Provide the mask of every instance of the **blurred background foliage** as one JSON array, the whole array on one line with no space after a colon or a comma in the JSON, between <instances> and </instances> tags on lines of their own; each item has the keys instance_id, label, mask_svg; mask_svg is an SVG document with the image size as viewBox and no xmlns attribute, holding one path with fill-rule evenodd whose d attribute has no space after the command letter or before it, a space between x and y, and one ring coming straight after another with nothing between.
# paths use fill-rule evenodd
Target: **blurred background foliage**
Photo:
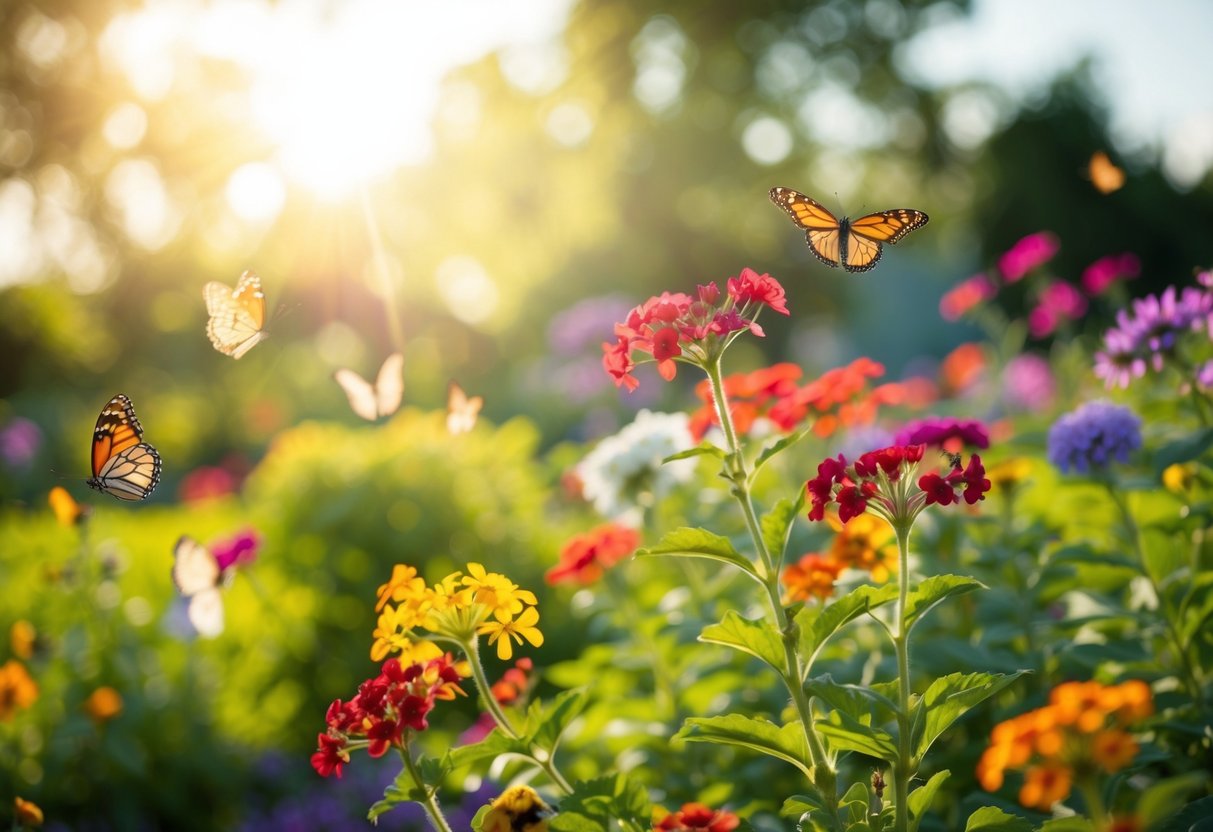
<instances>
[{"instance_id":1,"label":"blurred background foliage","mask_svg":"<svg viewBox=\"0 0 1213 832\"><path fill-rule=\"evenodd\" d=\"M0 724L3 770L77 829L98 814L112 827L214 828L249 821L253 797L266 806L317 785L305 760L326 705L368 675L373 592L395 562L422 562L431 580L474 559L537 591L562 539L593 522L586 509L559 497L558 480L586 441L611 431L640 406L688 407L691 378L620 397L601 374L599 346L625 309L651 294L729 277L747 265L774 275L788 288L792 318L762 321L769 337L731 352L730 372L791 359L811 374L863 353L889 364L891 377L924 370L976 330L938 319L939 296L1028 233L1049 229L1063 241L1051 269L1072 282L1096 257L1131 249L1144 263L1136 295L1179 281L1208 258L1213 196L1209 165L1168 166L1165 148L1117 134L1109 114L1117 93L1084 52L1033 94L1019 97L986 80L931 84L915 66L915 42L974 13L961 0L716 4L604 0L534 5L463 3L446 12L391 3L45 1L0 4L0 429L26 419L35 426L30 454L5 455L3 534L4 626L25 617L49 634L43 666L32 660L44 693L33 725ZM594 626L594 597L576 596L574 621L559 611L568 597L543 594L554 683L612 680L585 740L581 776L627 752L656 754L666 738L611 724L611 699L653 682L651 660L597 648L573 662ZM905 205L930 212L933 222L864 277L828 272L765 195L777 183L813 194L840 214ZM206 540L252 525L266 540L259 564L227 593L228 631L216 642L186 641L169 577L172 543L184 532ZM163 483L146 505L126 507L85 490L87 440L99 407L117 391L128 393L165 461ZM232 282L247 267L262 274L271 310L270 338L237 364L215 352L204 336L203 283ZM357 425L331 372L346 365L371 378L385 354L403 351L407 409L382 427ZM699 712L735 692L746 665L717 655L718 668L674 665L672 676L705 679L666 708ZM485 399L486 424L468 437L449 438L436 414L451 378ZM97 506L83 542L50 519L45 493L57 483ZM1094 151L1106 149L1129 176L1123 190L1104 197L1084 177ZM115 723L92 725L79 704L100 684L121 689L126 707ZM670 633L663 618L644 622L663 657L700 626L695 616ZM667 766L672 789L705 789L693 749ZM1067 395L1092 384L1064 374L1072 344L1035 343L1058 360ZM636 603L652 610L672 591L668 576L653 580ZM1069 335L1097 336L1114 307L1099 307ZM1026 309L1025 283L999 296L1012 318ZM475 709L467 705L438 730L451 738ZM1012 333L1000 347L1003 362L1022 344ZM1208 31L1209 13L1198 3L1194 29ZM756 783L771 764L746 759ZM704 505L670 508L693 519Z\"/></svg>"}]
</instances>

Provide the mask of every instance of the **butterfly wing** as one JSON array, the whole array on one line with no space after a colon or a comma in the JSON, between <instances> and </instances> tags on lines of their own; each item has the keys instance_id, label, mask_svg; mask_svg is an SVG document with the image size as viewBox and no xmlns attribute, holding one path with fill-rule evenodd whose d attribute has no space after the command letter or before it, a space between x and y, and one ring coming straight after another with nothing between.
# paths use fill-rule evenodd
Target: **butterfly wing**
<instances>
[{"instance_id":1,"label":"butterfly wing","mask_svg":"<svg viewBox=\"0 0 1213 832\"><path fill-rule=\"evenodd\" d=\"M476 422L478 414L483 404L483 398L479 396L468 397L459 385L452 381L449 386L448 397L447 427L450 434L455 435L468 432L472 430Z\"/></svg>"},{"instance_id":2,"label":"butterfly wing","mask_svg":"<svg viewBox=\"0 0 1213 832\"><path fill-rule=\"evenodd\" d=\"M838 219L826 208L808 196L789 188L775 187L768 193L772 202L783 209L797 226L806 231L806 240L812 253L828 266L839 266L840 223Z\"/></svg>"},{"instance_id":3,"label":"butterfly wing","mask_svg":"<svg viewBox=\"0 0 1213 832\"><path fill-rule=\"evenodd\" d=\"M250 270L242 274L234 290L218 282L207 283L203 290L209 316L207 334L215 349L238 360L265 337L263 330L265 315L264 295L259 277Z\"/></svg>"},{"instance_id":4,"label":"butterfly wing","mask_svg":"<svg viewBox=\"0 0 1213 832\"><path fill-rule=\"evenodd\" d=\"M352 370L341 368L334 373L334 378L341 387L347 397L351 409L360 417L369 421L374 421L377 417L377 402L375 390L372 385Z\"/></svg>"},{"instance_id":5,"label":"butterfly wing","mask_svg":"<svg viewBox=\"0 0 1213 832\"><path fill-rule=\"evenodd\" d=\"M212 552L192 538L186 535L180 538L174 548L173 555L172 580L182 596L191 597L216 588L221 581L221 571L217 560Z\"/></svg>"},{"instance_id":6,"label":"butterfly wing","mask_svg":"<svg viewBox=\"0 0 1213 832\"><path fill-rule=\"evenodd\" d=\"M207 638L214 638L221 634L224 628L224 609L221 591L217 588L211 588L193 595L189 600L187 610L188 618L200 636Z\"/></svg>"},{"instance_id":7,"label":"butterfly wing","mask_svg":"<svg viewBox=\"0 0 1213 832\"><path fill-rule=\"evenodd\" d=\"M141 442L143 430L130 401L124 394L117 394L101 411L94 430L92 450L92 478L87 481L88 485L123 500L142 500L151 494L158 484L161 470L161 458L153 446Z\"/></svg>"},{"instance_id":8,"label":"butterfly wing","mask_svg":"<svg viewBox=\"0 0 1213 832\"><path fill-rule=\"evenodd\" d=\"M848 272L862 272L872 269L881 257L883 243L895 244L911 232L928 223L929 217L923 212L911 209L894 209L865 215L847 223L846 256L842 265Z\"/></svg>"},{"instance_id":9,"label":"butterfly wing","mask_svg":"<svg viewBox=\"0 0 1213 832\"><path fill-rule=\"evenodd\" d=\"M377 377L375 387L378 416L389 416L395 413L402 401L403 395L403 357L401 353L393 353L387 357L381 366Z\"/></svg>"}]
</instances>

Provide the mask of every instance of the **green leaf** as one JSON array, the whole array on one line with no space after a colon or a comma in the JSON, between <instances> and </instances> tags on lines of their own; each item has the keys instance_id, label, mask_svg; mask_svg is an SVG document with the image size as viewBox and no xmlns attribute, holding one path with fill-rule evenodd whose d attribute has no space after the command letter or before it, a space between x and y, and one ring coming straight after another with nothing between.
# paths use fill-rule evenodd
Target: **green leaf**
<instances>
[{"instance_id":1,"label":"green leaf","mask_svg":"<svg viewBox=\"0 0 1213 832\"><path fill-rule=\"evenodd\" d=\"M560 798L559 813L548 821L548 828L564 832L600 831L612 827L611 818L617 819L646 827L650 826L652 809L645 787L622 772L587 781L579 781L573 784L573 791L568 795Z\"/></svg>"},{"instance_id":2,"label":"green leaf","mask_svg":"<svg viewBox=\"0 0 1213 832\"><path fill-rule=\"evenodd\" d=\"M1201 771L1193 771L1163 779L1146 788L1135 802L1135 811L1144 825L1149 827L1158 821L1171 817L1183 807L1186 799L1191 795L1199 792L1207 782L1209 773ZM1213 805L1208 816L1213 817Z\"/></svg>"},{"instance_id":3,"label":"green leaf","mask_svg":"<svg viewBox=\"0 0 1213 832\"><path fill-rule=\"evenodd\" d=\"M807 813L826 809L825 805L817 796L801 794L797 794L785 799L779 813L782 817L798 818Z\"/></svg>"},{"instance_id":4,"label":"green leaf","mask_svg":"<svg viewBox=\"0 0 1213 832\"><path fill-rule=\"evenodd\" d=\"M864 781L855 781L840 800L840 811L844 813L844 820L847 824L847 830L855 830L858 824L865 824L871 807L871 796L868 783Z\"/></svg>"},{"instance_id":5,"label":"green leaf","mask_svg":"<svg viewBox=\"0 0 1213 832\"><path fill-rule=\"evenodd\" d=\"M1026 819L1008 814L996 807L987 806L978 809L970 815L964 832L1032 832L1032 825Z\"/></svg>"},{"instance_id":6,"label":"green leaf","mask_svg":"<svg viewBox=\"0 0 1213 832\"><path fill-rule=\"evenodd\" d=\"M922 724L922 732L917 741L915 754L920 760L936 739L962 715L981 702L999 692L1021 676L1022 671L1014 674L964 673L954 673L935 680L919 699L914 720L915 725Z\"/></svg>"},{"instance_id":7,"label":"green leaf","mask_svg":"<svg viewBox=\"0 0 1213 832\"><path fill-rule=\"evenodd\" d=\"M818 733L828 739L831 749L855 751L883 760L892 764L897 758L896 742L888 732L863 723L850 714L840 710L833 710L826 719L816 721Z\"/></svg>"},{"instance_id":8,"label":"green leaf","mask_svg":"<svg viewBox=\"0 0 1213 832\"><path fill-rule=\"evenodd\" d=\"M750 749L781 759L798 767L807 777L811 777L811 764L803 727L798 720L781 727L769 721L737 714L716 717L687 719L676 737L692 741L731 745Z\"/></svg>"},{"instance_id":9,"label":"green leaf","mask_svg":"<svg viewBox=\"0 0 1213 832\"><path fill-rule=\"evenodd\" d=\"M796 615L795 620L799 635L798 650L804 662L806 676L818 653L832 635L847 623L863 613L895 599L899 591L894 584L877 587L864 584L825 607L806 606Z\"/></svg>"},{"instance_id":10,"label":"green leaf","mask_svg":"<svg viewBox=\"0 0 1213 832\"><path fill-rule=\"evenodd\" d=\"M953 575L939 575L926 578L908 594L906 612L906 624L907 630L913 627L915 623L933 607L948 597L986 588L981 582L969 577Z\"/></svg>"},{"instance_id":11,"label":"green leaf","mask_svg":"<svg viewBox=\"0 0 1213 832\"><path fill-rule=\"evenodd\" d=\"M1039 832L1095 832L1095 828L1090 820L1077 816L1047 820L1039 828Z\"/></svg>"},{"instance_id":12,"label":"green leaf","mask_svg":"<svg viewBox=\"0 0 1213 832\"><path fill-rule=\"evenodd\" d=\"M684 459L700 456L711 456L722 460L726 458L726 452L722 449L709 442L705 442L693 448L676 453L666 457L661 460L662 464Z\"/></svg>"},{"instance_id":13,"label":"green leaf","mask_svg":"<svg viewBox=\"0 0 1213 832\"><path fill-rule=\"evenodd\" d=\"M562 735L572 721L584 710L589 700L588 692L584 689L575 689L561 692L553 698L551 704L541 710L533 706L528 716L526 739L528 745L535 745L553 754Z\"/></svg>"},{"instance_id":14,"label":"green leaf","mask_svg":"<svg viewBox=\"0 0 1213 832\"><path fill-rule=\"evenodd\" d=\"M705 627L699 638L700 641L728 646L759 658L779 672L784 665L785 659L781 636L775 627L764 620L753 621L745 618L735 611L729 611L721 622Z\"/></svg>"},{"instance_id":15,"label":"green leaf","mask_svg":"<svg viewBox=\"0 0 1213 832\"><path fill-rule=\"evenodd\" d=\"M751 561L739 554L727 538L700 528L683 527L666 534L659 543L653 546L640 549L636 552L636 556L655 556L659 555L708 558L736 566L755 579L761 582Z\"/></svg>"},{"instance_id":16,"label":"green leaf","mask_svg":"<svg viewBox=\"0 0 1213 832\"><path fill-rule=\"evenodd\" d=\"M480 832L484 824L484 818L491 809L492 808L490 804L485 804L479 808L471 822L471 829L475 832Z\"/></svg>"},{"instance_id":17,"label":"green leaf","mask_svg":"<svg viewBox=\"0 0 1213 832\"><path fill-rule=\"evenodd\" d=\"M810 433L810 429L804 429L784 436L761 451L755 461L751 478L762 468L765 463L780 453L798 442Z\"/></svg>"},{"instance_id":18,"label":"green leaf","mask_svg":"<svg viewBox=\"0 0 1213 832\"><path fill-rule=\"evenodd\" d=\"M910 832L916 832L923 817L929 808L936 794L943 783L950 775L950 771L944 770L935 774L924 784L910 793L907 799L907 805L909 812L909 826Z\"/></svg>"},{"instance_id":19,"label":"green leaf","mask_svg":"<svg viewBox=\"0 0 1213 832\"><path fill-rule=\"evenodd\" d=\"M528 750L527 745L519 740L507 736L498 728L494 728L482 741L473 744L457 747L448 751L446 757L451 769L473 764L486 760L492 760L503 754L526 754Z\"/></svg>"},{"instance_id":20,"label":"green leaf","mask_svg":"<svg viewBox=\"0 0 1213 832\"><path fill-rule=\"evenodd\" d=\"M894 702L871 688L835 682L829 673L805 681L804 688L807 694L823 701L832 709L844 712L866 725L871 724L874 716L878 722L887 716L895 714L897 707Z\"/></svg>"},{"instance_id":21,"label":"green leaf","mask_svg":"<svg viewBox=\"0 0 1213 832\"><path fill-rule=\"evenodd\" d=\"M789 535L793 522L802 509L804 502L804 490L802 487L795 500L782 499L765 515L761 519L761 530L764 543L774 563L778 564L782 563Z\"/></svg>"},{"instance_id":22,"label":"green leaf","mask_svg":"<svg viewBox=\"0 0 1213 832\"><path fill-rule=\"evenodd\" d=\"M1213 797L1205 797L1190 804L1181 811L1166 820L1164 825L1157 828L1157 832L1213 832Z\"/></svg>"},{"instance_id":23,"label":"green leaf","mask_svg":"<svg viewBox=\"0 0 1213 832\"><path fill-rule=\"evenodd\" d=\"M1205 428L1180 439L1171 442L1158 449L1153 455L1152 461L1156 478L1161 478L1162 472L1171 465L1181 463L1200 458L1213 446L1213 428Z\"/></svg>"},{"instance_id":24,"label":"green leaf","mask_svg":"<svg viewBox=\"0 0 1213 832\"><path fill-rule=\"evenodd\" d=\"M367 818L373 821L393 808L403 803L412 802L424 802L428 796L426 791L417 787L407 769L403 767L394 780L385 788L383 798L372 805L368 812ZM428 762L423 757L421 763Z\"/></svg>"}]
</instances>

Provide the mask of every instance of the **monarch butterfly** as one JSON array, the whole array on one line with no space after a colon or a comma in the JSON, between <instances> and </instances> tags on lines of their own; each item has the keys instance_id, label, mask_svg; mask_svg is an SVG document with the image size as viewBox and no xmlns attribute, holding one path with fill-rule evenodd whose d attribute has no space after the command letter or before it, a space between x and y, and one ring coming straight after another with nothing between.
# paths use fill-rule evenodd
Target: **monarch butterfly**
<instances>
[{"instance_id":1,"label":"monarch butterfly","mask_svg":"<svg viewBox=\"0 0 1213 832\"><path fill-rule=\"evenodd\" d=\"M181 536L174 548L174 561L172 569L172 580L182 596L188 599L187 616L199 635L211 639L223 632L224 625L224 612L221 589L231 582L234 572L233 568L221 569L218 560L212 551L189 536Z\"/></svg>"},{"instance_id":2,"label":"monarch butterfly","mask_svg":"<svg viewBox=\"0 0 1213 832\"><path fill-rule=\"evenodd\" d=\"M344 368L338 369L333 376L347 396L350 406L357 415L369 421L374 421L377 417L390 416L399 408L403 394L403 381L402 377L403 357L400 353L393 353L386 358L380 369L373 385L351 370Z\"/></svg>"},{"instance_id":3,"label":"monarch butterfly","mask_svg":"<svg viewBox=\"0 0 1213 832\"><path fill-rule=\"evenodd\" d=\"M453 380L449 385L448 396L447 429L452 436L471 431L475 424L483 403L483 398L479 396L469 397Z\"/></svg>"},{"instance_id":4,"label":"monarch butterfly","mask_svg":"<svg viewBox=\"0 0 1213 832\"><path fill-rule=\"evenodd\" d=\"M777 187L770 190L770 199L789 214L796 225L806 231L806 238L809 248L816 257L831 267L840 266L849 272L863 272L872 269L881 257L883 243L895 244L912 231L926 224L930 220L926 213L911 209L896 209L868 214L853 220L845 217L840 220L815 200L792 189Z\"/></svg>"},{"instance_id":5,"label":"monarch butterfly","mask_svg":"<svg viewBox=\"0 0 1213 832\"><path fill-rule=\"evenodd\" d=\"M92 446L92 478L86 481L89 486L123 500L134 501L147 498L160 482L161 458L153 446L142 442L143 431L129 398L119 393L111 399L100 413L94 431Z\"/></svg>"},{"instance_id":6,"label":"monarch butterfly","mask_svg":"<svg viewBox=\"0 0 1213 832\"><path fill-rule=\"evenodd\" d=\"M209 282L202 288L209 316L206 332L216 350L237 360L268 335L262 330L265 322L265 301L260 279L257 274L247 269L240 277L234 290L219 282Z\"/></svg>"},{"instance_id":7,"label":"monarch butterfly","mask_svg":"<svg viewBox=\"0 0 1213 832\"><path fill-rule=\"evenodd\" d=\"M1097 151L1091 157L1088 166L1088 176L1097 190L1103 194L1109 194L1121 188L1125 182L1125 172L1113 163L1105 152Z\"/></svg>"}]
</instances>

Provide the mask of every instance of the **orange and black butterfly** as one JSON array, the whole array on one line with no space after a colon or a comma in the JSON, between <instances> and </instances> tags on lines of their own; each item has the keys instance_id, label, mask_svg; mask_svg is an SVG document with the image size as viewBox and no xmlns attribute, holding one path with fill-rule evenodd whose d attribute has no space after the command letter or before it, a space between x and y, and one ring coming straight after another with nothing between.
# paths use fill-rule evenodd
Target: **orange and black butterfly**
<instances>
[{"instance_id":1,"label":"orange and black butterfly","mask_svg":"<svg viewBox=\"0 0 1213 832\"><path fill-rule=\"evenodd\" d=\"M203 292L209 316L206 332L215 349L236 359L240 358L268 335L263 328L266 321L265 298L260 279L254 271L246 270L240 277L234 290L221 283L212 281L206 284Z\"/></svg>"},{"instance_id":2,"label":"orange and black butterfly","mask_svg":"<svg viewBox=\"0 0 1213 832\"><path fill-rule=\"evenodd\" d=\"M831 267L840 266L849 272L864 272L874 267L881 256L883 243L894 244L930 220L926 213L911 209L896 209L868 214L853 220L845 217L840 220L815 200L792 189L776 187L770 190L770 199L789 214L796 225L805 230L808 246L816 257Z\"/></svg>"},{"instance_id":3,"label":"orange and black butterfly","mask_svg":"<svg viewBox=\"0 0 1213 832\"><path fill-rule=\"evenodd\" d=\"M143 430L130 401L124 394L118 394L112 398L100 413L95 427L92 444L92 477L86 481L89 486L123 500L134 501L146 499L158 485L161 471L161 459L154 447L142 441Z\"/></svg>"}]
</instances>

